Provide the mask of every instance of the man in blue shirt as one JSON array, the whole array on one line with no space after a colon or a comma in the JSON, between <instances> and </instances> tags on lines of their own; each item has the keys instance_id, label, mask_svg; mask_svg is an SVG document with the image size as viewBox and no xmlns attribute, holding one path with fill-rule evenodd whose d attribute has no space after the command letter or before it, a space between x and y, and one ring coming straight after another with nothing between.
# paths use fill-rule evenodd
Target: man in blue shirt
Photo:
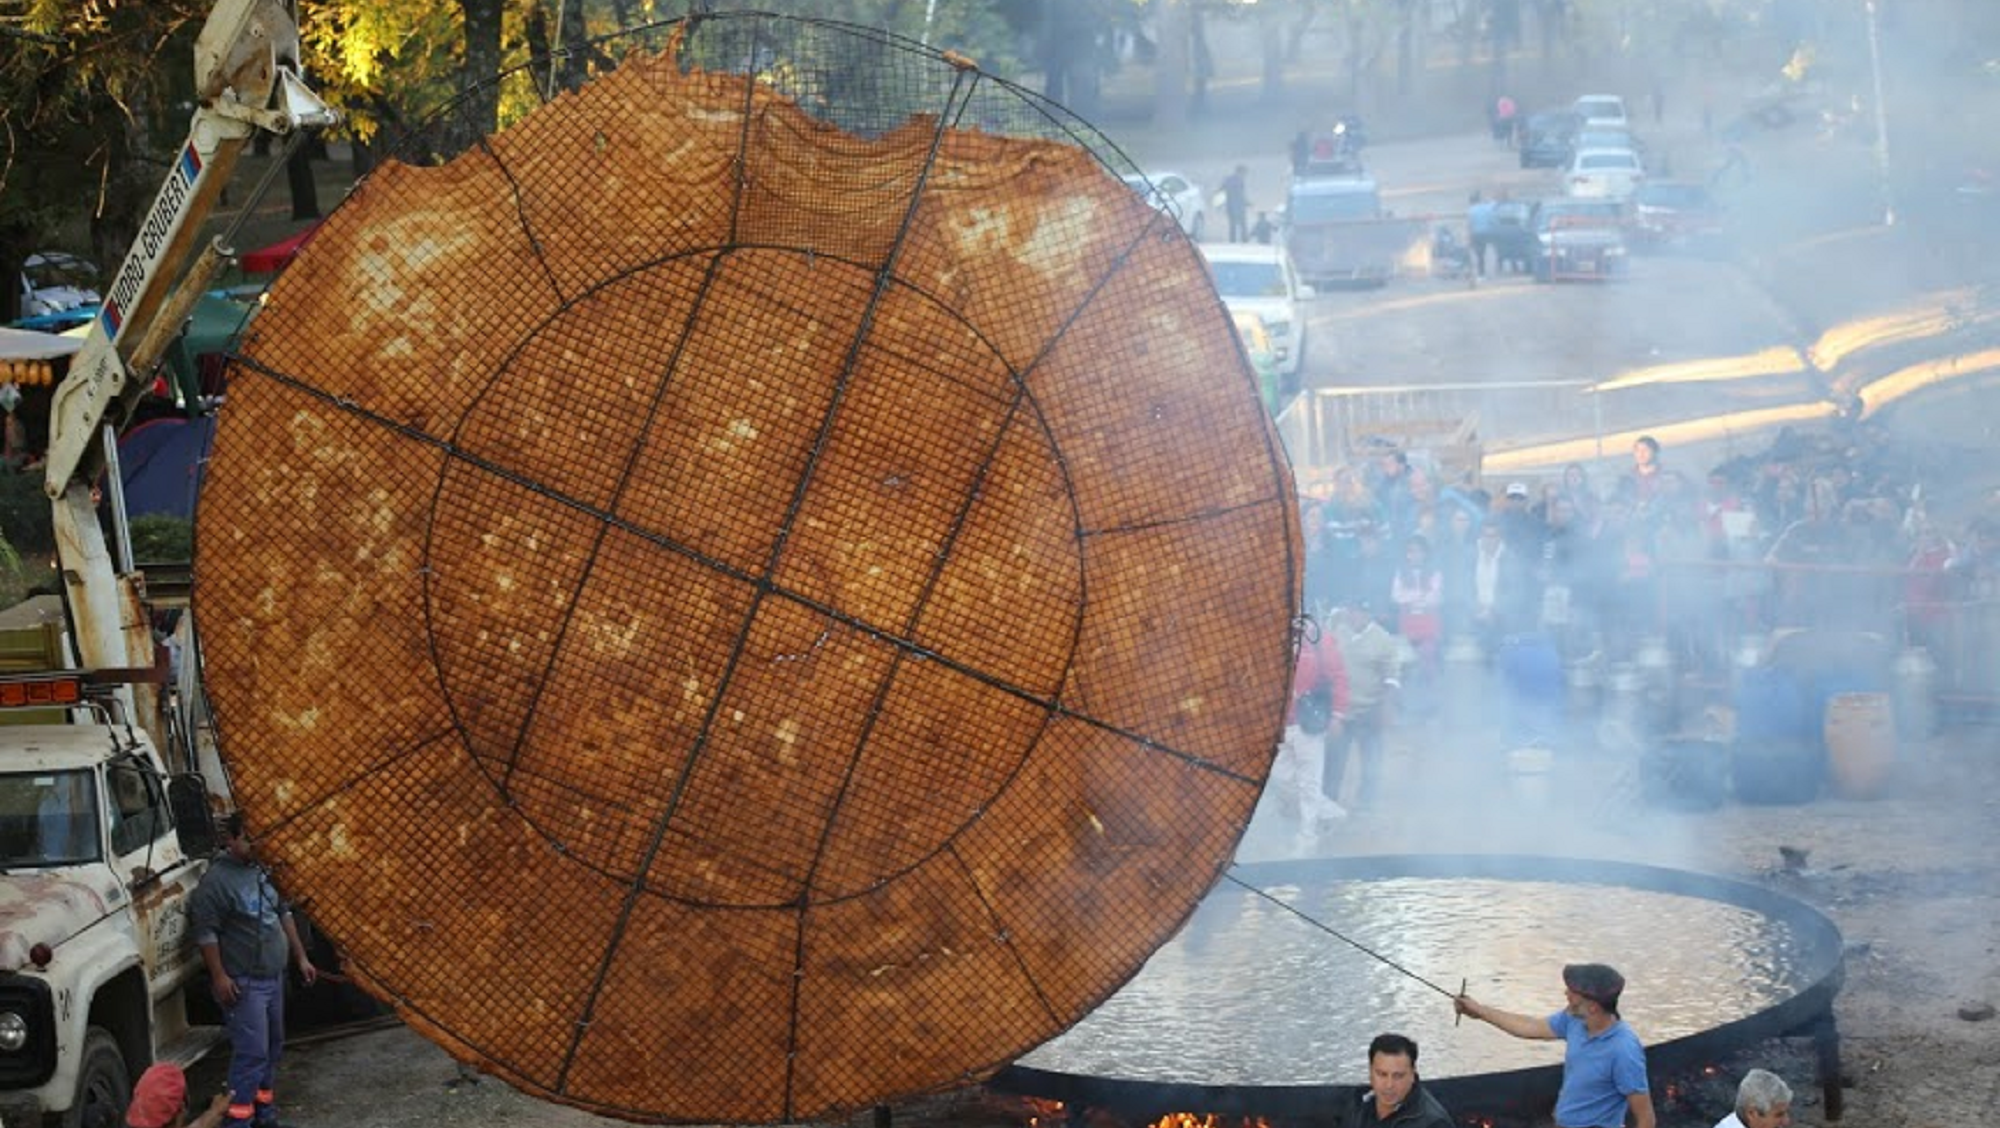
<instances>
[{"instance_id":1,"label":"man in blue shirt","mask_svg":"<svg viewBox=\"0 0 2000 1128\"><path fill-rule=\"evenodd\" d=\"M1545 1019L1499 1010L1462 995L1454 1001L1459 1013L1486 1022L1516 1037L1532 1040L1563 1040L1566 1044L1563 1079L1553 1118L1558 1128L1626 1128L1628 1111L1634 1128L1656 1128L1642 1044L1636 1034L1618 1016L1618 1003L1625 981L1613 968L1599 964L1573 964L1563 968L1566 1007Z\"/></svg>"},{"instance_id":2,"label":"man in blue shirt","mask_svg":"<svg viewBox=\"0 0 2000 1128\"><path fill-rule=\"evenodd\" d=\"M1495 201L1484 199L1482 193L1474 190L1469 201L1467 215L1467 232L1476 275L1482 276L1486 274L1487 247L1492 243L1495 232L1497 216L1497 205Z\"/></svg>"}]
</instances>

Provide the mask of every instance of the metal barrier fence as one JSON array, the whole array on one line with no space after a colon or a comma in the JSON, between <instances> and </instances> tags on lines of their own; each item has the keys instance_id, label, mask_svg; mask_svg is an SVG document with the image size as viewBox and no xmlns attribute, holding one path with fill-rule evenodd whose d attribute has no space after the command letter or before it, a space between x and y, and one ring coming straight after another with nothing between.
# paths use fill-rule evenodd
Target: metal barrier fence
<instances>
[{"instance_id":1,"label":"metal barrier fence","mask_svg":"<svg viewBox=\"0 0 2000 1128\"><path fill-rule=\"evenodd\" d=\"M1601 396L1589 393L1589 381L1505 381L1501 382L1328 387L1305 389L1278 415L1278 427L1302 481L1310 482L1331 468L1362 459L1386 445L1441 452L1441 462L1451 463L1453 452L1469 457L1474 471L1482 434L1504 434L1514 443L1541 437L1599 436L1600 447L1604 430Z\"/></svg>"}]
</instances>

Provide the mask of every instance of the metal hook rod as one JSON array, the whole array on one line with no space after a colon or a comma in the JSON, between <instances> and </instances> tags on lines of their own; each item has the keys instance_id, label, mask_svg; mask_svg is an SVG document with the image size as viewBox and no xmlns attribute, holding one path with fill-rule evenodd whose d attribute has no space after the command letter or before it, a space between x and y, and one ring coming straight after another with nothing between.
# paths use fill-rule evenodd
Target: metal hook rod
<instances>
[{"instance_id":1,"label":"metal hook rod","mask_svg":"<svg viewBox=\"0 0 2000 1128\"><path fill-rule=\"evenodd\" d=\"M1341 933L1328 925L1277 898L1270 893L1229 873L1225 873L1224 878L1290 913L1311 926L1332 936L1405 976L1449 998L1459 997L1449 990L1411 971L1395 961Z\"/></svg>"}]
</instances>

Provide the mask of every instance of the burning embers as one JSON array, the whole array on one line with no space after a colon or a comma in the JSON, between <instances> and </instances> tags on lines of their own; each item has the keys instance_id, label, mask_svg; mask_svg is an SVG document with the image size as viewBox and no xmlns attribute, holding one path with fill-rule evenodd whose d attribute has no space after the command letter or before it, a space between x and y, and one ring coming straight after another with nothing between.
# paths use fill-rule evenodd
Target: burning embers
<instances>
[{"instance_id":1,"label":"burning embers","mask_svg":"<svg viewBox=\"0 0 2000 1128\"><path fill-rule=\"evenodd\" d=\"M1232 1116L1179 1112L1165 1114L1148 1121L1124 1118L1102 1109L1069 1106L1064 1101L1028 1097L1019 1099L1024 1111L1024 1123L1030 1128L1283 1128L1262 1117Z\"/></svg>"}]
</instances>

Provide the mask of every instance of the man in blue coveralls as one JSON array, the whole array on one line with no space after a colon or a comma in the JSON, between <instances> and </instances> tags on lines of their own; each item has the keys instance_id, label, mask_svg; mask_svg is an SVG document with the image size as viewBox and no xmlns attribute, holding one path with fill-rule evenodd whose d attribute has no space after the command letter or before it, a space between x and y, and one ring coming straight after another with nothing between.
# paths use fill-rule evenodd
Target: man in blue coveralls
<instances>
[{"instance_id":1,"label":"man in blue coveralls","mask_svg":"<svg viewBox=\"0 0 2000 1128\"><path fill-rule=\"evenodd\" d=\"M224 849L216 855L188 904L193 936L207 968L214 997L222 1009L232 1053L228 1074L229 1098L223 1123L228 1128L280 1128L274 1097L275 1075L284 1040L284 978L288 954L296 963L305 984L316 981L317 971L308 959L288 905L279 898L266 871L255 862L252 842L240 812L228 816L222 827Z\"/></svg>"},{"instance_id":2,"label":"man in blue coveralls","mask_svg":"<svg viewBox=\"0 0 2000 1128\"><path fill-rule=\"evenodd\" d=\"M1625 985L1621 974L1602 964L1572 964L1563 968L1566 1007L1545 1019L1484 1006L1465 994L1454 999L1457 1012L1488 1023L1519 1038L1533 1040L1563 1040L1566 1044L1563 1077L1554 1117L1557 1128L1626 1128L1628 1111L1634 1128L1656 1128L1643 1048L1637 1034L1618 1016L1618 1001Z\"/></svg>"}]
</instances>

